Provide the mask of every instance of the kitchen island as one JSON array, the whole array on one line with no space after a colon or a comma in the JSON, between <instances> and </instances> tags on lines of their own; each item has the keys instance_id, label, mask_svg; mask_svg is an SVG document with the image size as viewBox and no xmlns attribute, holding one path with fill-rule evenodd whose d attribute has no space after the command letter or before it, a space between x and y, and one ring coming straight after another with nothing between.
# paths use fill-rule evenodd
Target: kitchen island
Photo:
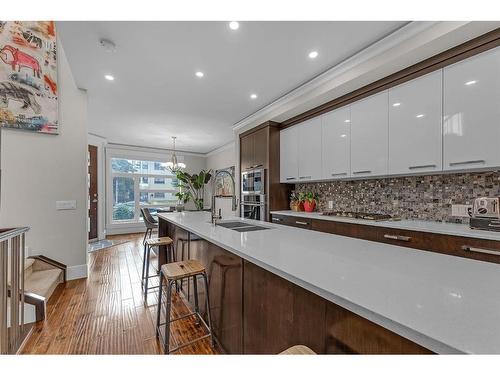
<instances>
[{"instance_id":1,"label":"kitchen island","mask_svg":"<svg viewBox=\"0 0 500 375\"><path fill-rule=\"evenodd\" d=\"M170 235L176 244L178 239L187 240L194 234L198 237L196 241L188 241L189 257L201 260L206 265L210 280L211 306L215 333L224 350L231 353L276 353L294 344L304 344L321 353L500 353L500 327L497 322L500 311L500 266L496 264L424 251L410 251L403 247L275 224L244 220L250 223L264 226L269 229L244 233L210 224L210 213L205 212L159 213L160 235ZM180 245L176 246L177 255L180 260ZM184 289L189 300L192 292Z\"/></svg>"}]
</instances>

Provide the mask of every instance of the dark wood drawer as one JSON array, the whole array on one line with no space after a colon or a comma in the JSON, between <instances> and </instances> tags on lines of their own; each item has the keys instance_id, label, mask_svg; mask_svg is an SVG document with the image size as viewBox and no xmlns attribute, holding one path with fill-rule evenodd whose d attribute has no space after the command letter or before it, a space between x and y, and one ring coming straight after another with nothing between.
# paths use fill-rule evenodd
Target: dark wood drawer
<instances>
[{"instance_id":1,"label":"dark wood drawer","mask_svg":"<svg viewBox=\"0 0 500 375\"><path fill-rule=\"evenodd\" d=\"M500 241L472 238L408 230L387 228L365 224L357 224L324 220L302 218L284 215L272 215L273 222L291 226L311 229L317 231L395 245L421 250L429 251L454 256L496 263L500 264ZM303 224L297 224L298 221Z\"/></svg>"},{"instance_id":2,"label":"dark wood drawer","mask_svg":"<svg viewBox=\"0 0 500 375\"><path fill-rule=\"evenodd\" d=\"M303 218L284 215L277 215L273 214L271 220L272 222L285 225L301 228L307 229L311 229L313 220L308 218Z\"/></svg>"}]
</instances>

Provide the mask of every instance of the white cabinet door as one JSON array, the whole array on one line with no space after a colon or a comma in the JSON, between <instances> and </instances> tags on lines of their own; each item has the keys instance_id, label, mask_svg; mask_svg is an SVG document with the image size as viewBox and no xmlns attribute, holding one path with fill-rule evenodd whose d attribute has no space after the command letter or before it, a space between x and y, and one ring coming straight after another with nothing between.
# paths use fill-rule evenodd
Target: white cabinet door
<instances>
[{"instance_id":1,"label":"white cabinet door","mask_svg":"<svg viewBox=\"0 0 500 375\"><path fill-rule=\"evenodd\" d=\"M500 166L500 47L444 68L444 117L443 121L444 143L444 169L449 170L492 167Z\"/></svg>"},{"instance_id":2,"label":"white cabinet door","mask_svg":"<svg viewBox=\"0 0 500 375\"><path fill-rule=\"evenodd\" d=\"M350 176L350 123L351 119L349 105L326 114L322 118L322 179L333 179L346 178Z\"/></svg>"},{"instance_id":3,"label":"white cabinet door","mask_svg":"<svg viewBox=\"0 0 500 375\"><path fill-rule=\"evenodd\" d=\"M389 151L388 170L389 174L406 174L442 171L442 126L441 122L442 116L442 71L440 70L415 79L396 87L389 89Z\"/></svg>"},{"instance_id":4,"label":"white cabinet door","mask_svg":"<svg viewBox=\"0 0 500 375\"><path fill-rule=\"evenodd\" d=\"M362 177L386 175L387 171L388 147L388 93L385 91L356 102L351 105L351 173L352 177Z\"/></svg>"},{"instance_id":5,"label":"white cabinet door","mask_svg":"<svg viewBox=\"0 0 500 375\"><path fill-rule=\"evenodd\" d=\"M280 182L285 183L293 183L298 181L298 140L299 142L298 133L298 126L293 126L280 132Z\"/></svg>"},{"instance_id":6,"label":"white cabinet door","mask_svg":"<svg viewBox=\"0 0 500 375\"><path fill-rule=\"evenodd\" d=\"M297 126L299 130L298 147L299 150L298 155L299 159L298 164L299 181L303 182L311 180L317 180L321 179L322 171L321 134L321 117L316 117Z\"/></svg>"}]
</instances>

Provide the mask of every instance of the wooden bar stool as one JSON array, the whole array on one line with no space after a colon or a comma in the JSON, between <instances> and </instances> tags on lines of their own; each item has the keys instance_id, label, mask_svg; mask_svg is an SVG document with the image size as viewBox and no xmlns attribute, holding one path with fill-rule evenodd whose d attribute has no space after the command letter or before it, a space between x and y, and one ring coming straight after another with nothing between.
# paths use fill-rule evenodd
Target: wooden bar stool
<instances>
[{"instance_id":1,"label":"wooden bar stool","mask_svg":"<svg viewBox=\"0 0 500 375\"><path fill-rule=\"evenodd\" d=\"M158 298L156 333L156 337L160 339L161 335L160 330L161 326L165 326L163 341L164 341L164 352L167 354L176 351L203 339L210 337L212 348L214 345L214 340L212 332L209 295L209 291L207 275L204 267L198 260L187 260L179 262L168 263L161 266L160 277L160 282ZM196 316L199 322L203 324L209 333L189 341L170 350L170 323L182 319L189 317L194 315ZM193 283L195 302L195 311L171 320L172 288L177 282L185 279L192 279ZM197 277L203 277L206 296L206 304L208 323L202 318L199 309L197 287ZM167 291L166 296L166 320L163 324L160 321L162 301L163 283L165 278Z\"/></svg>"},{"instance_id":2,"label":"wooden bar stool","mask_svg":"<svg viewBox=\"0 0 500 375\"><path fill-rule=\"evenodd\" d=\"M296 345L291 347L280 353L278 354L283 355L315 355L316 353L308 347L303 345Z\"/></svg>"},{"instance_id":3,"label":"wooden bar stool","mask_svg":"<svg viewBox=\"0 0 500 375\"><path fill-rule=\"evenodd\" d=\"M169 237L160 237L158 238L150 238L145 240L144 245L143 263L142 267L141 286L144 293L144 297L147 298L148 290L158 288L158 286L149 287L149 279L158 276L158 269L155 275L149 275L150 257L151 252L156 246L159 252L160 246L167 246L167 260L168 258L169 251L172 255L172 260L175 261L175 252L173 246L173 240Z\"/></svg>"}]
</instances>

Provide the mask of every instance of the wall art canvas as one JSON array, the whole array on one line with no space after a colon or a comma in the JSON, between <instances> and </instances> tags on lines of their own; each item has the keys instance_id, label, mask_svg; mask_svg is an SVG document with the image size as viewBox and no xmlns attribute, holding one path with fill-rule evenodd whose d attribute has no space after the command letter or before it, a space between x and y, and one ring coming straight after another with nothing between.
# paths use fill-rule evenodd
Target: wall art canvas
<instances>
[{"instance_id":1,"label":"wall art canvas","mask_svg":"<svg viewBox=\"0 0 500 375\"><path fill-rule=\"evenodd\" d=\"M35 22L15 21L0 21L0 127L52 134L58 134L58 105L57 82L57 61L55 25L53 21L39 21Z\"/></svg>"}]
</instances>

